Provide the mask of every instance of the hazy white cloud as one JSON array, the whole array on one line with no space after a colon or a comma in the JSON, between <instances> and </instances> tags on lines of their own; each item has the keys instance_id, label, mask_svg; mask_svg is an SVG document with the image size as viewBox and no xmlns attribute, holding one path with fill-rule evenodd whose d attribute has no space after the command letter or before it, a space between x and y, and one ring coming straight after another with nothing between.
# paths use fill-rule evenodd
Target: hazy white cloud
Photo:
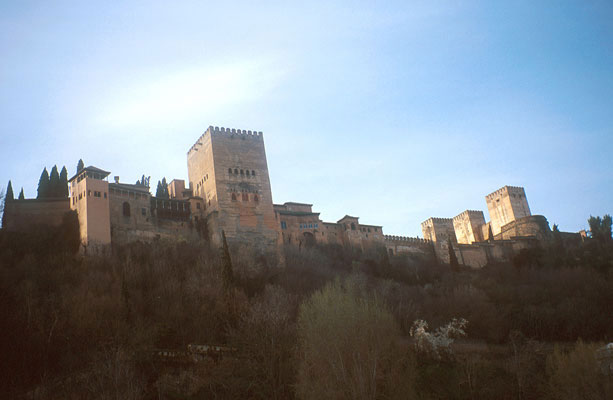
<instances>
[{"instance_id":1,"label":"hazy white cloud","mask_svg":"<svg viewBox=\"0 0 613 400\"><path fill-rule=\"evenodd\" d=\"M163 125L191 119L205 111L209 113L218 113L229 107L234 107L242 103L251 102L267 96L284 78L285 73L271 62L259 60L260 61L245 61L173 71L140 80L126 87L116 87L105 96L100 105L98 114L94 117L95 123L114 128L121 127L133 127L147 125Z\"/></svg>"}]
</instances>

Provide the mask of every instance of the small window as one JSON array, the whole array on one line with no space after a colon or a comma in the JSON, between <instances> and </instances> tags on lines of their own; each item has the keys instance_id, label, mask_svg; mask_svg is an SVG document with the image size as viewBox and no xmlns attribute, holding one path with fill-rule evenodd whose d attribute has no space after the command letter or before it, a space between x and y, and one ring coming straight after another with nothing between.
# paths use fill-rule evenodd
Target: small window
<instances>
[{"instance_id":1,"label":"small window","mask_svg":"<svg viewBox=\"0 0 613 400\"><path fill-rule=\"evenodd\" d=\"M356 227L354 223L351 223L351 230L356 230Z\"/></svg>"},{"instance_id":2,"label":"small window","mask_svg":"<svg viewBox=\"0 0 613 400\"><path fill-rule=\"evenodd\" d=\"M92 194L91 190L88 190L88 195L90 198Z\"/></svg>"},{"instance_id":3,"label":"small window","mask_svg":"<svg viewBox=\"0 0 613 400\"><path fill-rule=\"evenodd\" d=\"M249 201L249 198L247 193L243 193L242 196L242 200L245 201Z\"/></svg>"},{"instance_id":4,"label":"small window","mask_svg":"<svg viewBox=\"0 0 613 400\"><path fill-rule=\"evenodd\" d=\"M309 228L312 228L313 226L313 224L309 224Z\"/></svg>"},{"instance_id":5,"label":"small window","mask_svg":"<svg viewBox=\"0 0 613 400\"><path fill-rule=\"evenodd\" d=\"M123 215L126 217L130 217L130 204L128 202L124 202L123 205Z\"/></svg>"},{"instance_id":6,"label":"small window","mask_svg":"<svg viewBox=\"0 0 613 400\"><path fill-rule=\"evenodd\" d=\"M244 175L244 170L241 169L240 171L240 175Z\"/></svg>"},{"instance_id":7,"label":"small window","mask_svg":"<svg viewBox=\"0 0 613 400\"><path fill-rule=\"evenodd\" d=\"M232 193L231 198L232 201L236 201L237 200L236 195L235 193Z\"/></svg>"},{"instance_id":8,"label":"small window","mask_svg":"<svg viewBox=\"0 0 613 400\"><path fill-rule=\"evenodd\" d=\"M197 209L201 209L201 204L199 203L196 204Z\"/></svg>"},{"instance_id":9,"label":"small window","mask_svg":"<svg viewBox=\"0 0 613 400\"><path fill-rule=\"evenodd\" d=\"M236 169L234 169L234 174L238 174L238 170Z\"/></svg>"},{"instance_id":10,"label":"small window","mask_svg":"<svg viewBox=\"0 0 613 400\"><path fill-rule=\"evenodd\" d=\"M249 176L250 174L249 170L246 170L246 175Z\"/></svg>"},{"instance_id":11,"label":"small window","mask_svg":"<svg viewBox=\"0 0 613 400\"><path fill-rule=\"evenodd\" d=\"M281 228L283 229L287 229L287 226L285 221L281 221Z\"/></svg>"},{"instance_id":12,"label":"small window","mask_svg":"<svg viewBox=\"0 0 613 400\"><path fill-rule=\"evenodd\" d=\"M107 199L107 192L104 192L104 199Z\"/></svg>"},{"instance_id":13,"label":"small window","mask_svg":"<svg viewBox=\"0 0 613 400\"><path fill-rule=\"evenodd\" d=\"M255 202L259 202L259 198L258 195L254 195L254 200Z\"/></svg>"},{"instance_id":14,"label":"small window","mask_svg":"<svg viewBox=\"0 0 613 400\"><path fill-rule=\"evenodd\" d=\"M146 216L146 208L142 208L141 211L142 216Z\"/></svg>"},{"instance_id":15,"label":"small window","mask_svg":"<svg viewBox=\"0 0 613 400\"><path fill-rule=\"evenodd\" d=\"M254 170L252 170L251 173L252 176L255 176L256 175Z\"/></svg>"}]
</instances>

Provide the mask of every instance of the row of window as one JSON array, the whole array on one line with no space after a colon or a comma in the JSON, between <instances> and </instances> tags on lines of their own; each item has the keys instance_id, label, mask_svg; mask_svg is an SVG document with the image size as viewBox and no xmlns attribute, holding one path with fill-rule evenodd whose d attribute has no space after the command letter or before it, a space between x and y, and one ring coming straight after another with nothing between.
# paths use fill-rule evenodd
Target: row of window
<instances>
[{"instance_id":1,"label":"row of window","mask_svg":"<svg viewBox=\"0 0 613 400\"><path fill-rule=\"evenodd\" d=\"M78 196L75 194L72 198L72 204L74 205L79 201L86 198L86 194L85 190L84 192L78 194ZM95 197L107 199L107 193L105 192L93 191L93 196ZM90 198L92 195L92 191L88 189L87 194Z\"/></svg>"},{"instance_id":2,"label":"row of window","mask_svg":"<svg viewBox=\"0 0 613 400\"><path fill-rule=\"evenodd\" d=\"M250 199L250 195L247 193L242 193L241 195L242 201L248 202ZM231 200L233 201L237 201L238 198L237 193L232 193L231 196ZM252 196L252 200L255 202L259 202L259 197L256 193Z\"/></svg>"},{"instance_id":3,"label":"row of window","mask_svg":"<svg viewBox=\"0 0 613 400\"><path fill-rule=\"evenodd\" d=\"M249 171L248 169L244 170L245 169L241 169L233 168L235 169L229 168L228 169L228 174L233 175L238 175L243 176L245 175L249 177L250 176L256 176L255 170L253 170Z\"/></svg>"},{"instance_id":4,"label":"row of window","mask_svg":"<svg viewBox=\"0 0 613 400\"><path fill-rule=\"evenodd\" d=\"M196 189L199 191L199 190L209 178L208 179L208 174L205 174L199 183L198 181Z\"/></svg>"},{"instance_id":5,"label":"row of window","mask_svg":"<svg viewBox=\"0 0 613 400\"><path fill-rule=\"evenodd\" d=\"M300 229L307 229L318 228L318 223L312 223L306 224L300 224Z\"/></svg>"},{"instance_id":6,"label":"row of window","mask_svg":"<svg viewBox=\"0 0 613 400\"><path fill-rule=\"evenodd\" d=\"M110 188L109 190L110 194L117 195L123 197L128 197L132 199L144 199L148 198L148 195L130 191L118 189Z\"/></svg>"}]
</instances>

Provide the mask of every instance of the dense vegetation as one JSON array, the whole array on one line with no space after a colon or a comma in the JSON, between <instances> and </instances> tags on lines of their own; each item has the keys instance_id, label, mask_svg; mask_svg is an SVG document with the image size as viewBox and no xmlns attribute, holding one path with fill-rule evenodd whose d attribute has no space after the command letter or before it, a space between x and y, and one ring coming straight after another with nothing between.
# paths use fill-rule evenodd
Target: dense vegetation
<instances>
[{"instance_id":1,"label":"dense vegetation","mask_svg":"<svg viewBox=\"0 0 613 400\"><path fill-rule=\"evenodd\" d=\"M110 254L83 258L74 254L79 230L69 217L60 230L27 234L0 233L0 349L1 359L0 390L6 397L132 399L148 398L191 399L217 398L448 399L604 399L613 396L612 381L599 371L593 352L613 337L613 245L609 233L583 242L566 242L558 236L543 247L519 254L512 262L489 265L478 271L449 267L421 257L388 257L385 252L353 253L338 247L286 248L283 261L272 255L253 255L249 247L215 249L186 243L138 243L114 248ZM455 318L467 319L466 335L439 353L410 336L416 320L426 321L430 328L443 327ZM149 356L152 349L186 350L188 344L221 344L237 350L234 354L193 363L165 363Z\"/></svg>"}]
</instances>

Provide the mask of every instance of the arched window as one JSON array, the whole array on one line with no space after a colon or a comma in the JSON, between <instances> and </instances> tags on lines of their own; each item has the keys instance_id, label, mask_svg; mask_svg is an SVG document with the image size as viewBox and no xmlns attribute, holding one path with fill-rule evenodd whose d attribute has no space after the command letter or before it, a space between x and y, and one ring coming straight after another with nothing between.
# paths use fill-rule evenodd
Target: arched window
<instances>
[{"instance_id":1,"label":"arched window","mask_svg":"<svg viewBox=\"0 0 613 400\"><path fill-rule=\"evenodd\" d=\"M229 175L230 174L232 174L232 170L230 167L228 170Z\"/></svg>"},{"instance_id":2,"label":"arched window","mask_svg":"<svg viewBox=\"0 0 613 400\"><path fill-rule=\"evenodd\" d=\"M246 175L249 176L250 174L249 170L246 170Z\"/></svg>"},{"instance_id":3,"label":"arched window","mask_svg":"<svg viewBox=\"0 0 613 400\"><path fill-rule=\"evenodd\" d=\"M351 223L351 230L356 230L356 227L354 223Z\"/></svg>"},{"instance_id":4,"label":"arched window","mask_svg":"<svg viewBox=\"0 0 613 400\"><path fill-rule=\"evenodd\" d=\"M256 175L254 170L252 170L251 173L252 176L255 176Z\"/></svg>"},{"instance_id":5,"label":"arched window","mask_svg":"<svg viewBox=\"0 0 613 400\"><path fill-rule=\"evenodd\" d=\"M242 168L240 171L240 175L244 175L244 171Z\"/></svg>"},{"instance_id":6,"label":"arched window","mask_svg":"<svg viewBox=\"0 0 613 400\"><path fill-rule=\"evenodd\" d=\"M232 193L231 198L232 201L236 201L237 200L236 195L235 193Z\"/></svg>"},{"instance_id":7,"label":"arched window","mask_svg":"<svg viewBox=\"0 0 613 400\"><path fill-rule=\"evenodd\" d=\"M255 195L254 196L254 201L257 202L259 201L259 198L257 194Z\"/></svg>"},{"instance_id":8,"label":"arched window","mask_svg":"<svg viewBox=\"0 0 613 400\"><path fill-rule=\"evenodd\" d=\"M249 201L249 197L247 193L243 193L242 196L242 200L245 201Z\"/></svg>"},{"instance_id":9,"label":"arched window","mask_svg":"<svg viewBox=\"0 0 613 400\"><path fill-rule=\"evenodd\" d=\"M238 174L238 169L234 169L234 174Z\"/></svg>"},{"instance_id":10,"label":"arched window","mask_svg":"<svg viewBox=\"0 0 613 400\"><path fill-rule=\"evenodd\" d=\"M130 217L131 213L130 212L130 204L128 202L124 202L123 205L123 215L126 217Z\"/></svg>"}]
</instances>

